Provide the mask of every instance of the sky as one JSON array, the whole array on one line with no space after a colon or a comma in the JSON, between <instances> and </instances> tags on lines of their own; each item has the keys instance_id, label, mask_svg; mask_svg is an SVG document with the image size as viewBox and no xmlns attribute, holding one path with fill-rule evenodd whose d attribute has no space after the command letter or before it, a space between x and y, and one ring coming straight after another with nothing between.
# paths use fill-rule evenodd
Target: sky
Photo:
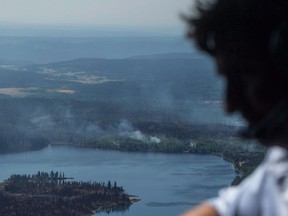
<instances>
[{"instance_id":1,"label":"sky","mask_svg":"<svg viewBox=\"0 0 288 216\"><path fill-rule=\"evenodd\" d=\"M100 26L154 26L175 27L183 24L178 15L183 12L188 12L194 0L0 0L1 5L0 10L0 24L25 24L58 25L77 25Z\"/></svg>"}]
</instances>

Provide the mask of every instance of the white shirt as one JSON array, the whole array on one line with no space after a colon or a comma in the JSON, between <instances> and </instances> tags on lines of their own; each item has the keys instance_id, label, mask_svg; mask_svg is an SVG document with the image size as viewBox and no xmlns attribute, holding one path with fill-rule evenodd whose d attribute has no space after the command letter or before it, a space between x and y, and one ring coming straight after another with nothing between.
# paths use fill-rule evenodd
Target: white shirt
<instances>
[{"instance_id":1,"label":"white shirt","mask_svg":"<svg viewBox=\"0 0 288 216\"><path fill-rule=\"evenodd\" d=\"M217 211L220 216L288 216L288 152L286 149L276 146L269 148L265 159L257 169L239 185L223 189L219 193L219 197L207 201L217 210Z\"/></svg>"}]
</instances>

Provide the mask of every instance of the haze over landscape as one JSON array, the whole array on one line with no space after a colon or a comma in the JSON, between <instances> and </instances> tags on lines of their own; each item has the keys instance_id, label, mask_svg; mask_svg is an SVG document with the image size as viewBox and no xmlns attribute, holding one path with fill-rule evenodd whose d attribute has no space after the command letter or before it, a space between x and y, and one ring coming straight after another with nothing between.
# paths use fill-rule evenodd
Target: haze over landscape
<instances>
[{"instance_id":1,"label":"haze over landscape","mask_svg":"<svg viewBox=\"0 0 288 216\"><path fill-rule=\"evenodd\" d=\"M214 75L214 65L210 58L201 54L185 37L185 24L180 18L180 13L188 13L193 3L189 0L22 0L1 0L0 15L0 161L3 169L0 176L1 181L8 178L16 185L0 183L1 215L10 215L5 210L7 206L11 209L35 212L39 210L38 205L43 205L43 211L48 211L47 203L63 203L60 212L56 208L52 215L61 215L67 206L73 210L69 194L76 193L81 204L84 199L81 195L85 194L91 197L88 209L79 204L76 208L83 210L80 215L118 215L120 210L124 216L142 216L157 213L161 215L173 216L205 199L215 195L218 189L240 180L227 160L236 166L244 158L233 155L238 151L245 155L264 151L253 142L240 141L235 132L244 125L237 117L229 118L222 113L223 81ZM98 189L93 195L85 192L84 186L113 189L109 198ZM19 192L15 189L30 188L29 181L42 186L32 193L28 190ZM64 191L72 183L75 187L75 191ZM101 194L101 205L92 199ZM22 194L23 203L18 205L18 194ZM120 187L112 187L110 181L120 183ZM74 177L78 182L72 182L71 178L65 178L64 174L69 177ZM43 193L48 187L51 194ZM252 166L248 163L248 172Z\"/></svg>"},{"instance_id":2,"label":"haze over landscape","mask_svg":"<svg viewBox=\"0 0 288 216\"><path fill-rule=\"evenodd\" d=\"M19 0L15 0L7 1L3 0L0 12L1 35L17 34L18 36L23 35L38 35L47 36L47 29L50 36L54 35L50 32L53 30L55 35L62 36L74 35L89 36L98 36L99 31L105 30L105 34L123 34L119 30L128 30L129 34L147 34L147 32L161 35L166 34L174 34L178 35L183 33L183 23L180 18L180 14L189 11L186 9L191 7L191 0L169 0L165 1L161 0L149 0L145 1L139 0L86 0L82 1L78 0L44 0L40 1L32 0L23 1ZM80 30L76 34L75 30Z\"/></svg>"}]
</instances>

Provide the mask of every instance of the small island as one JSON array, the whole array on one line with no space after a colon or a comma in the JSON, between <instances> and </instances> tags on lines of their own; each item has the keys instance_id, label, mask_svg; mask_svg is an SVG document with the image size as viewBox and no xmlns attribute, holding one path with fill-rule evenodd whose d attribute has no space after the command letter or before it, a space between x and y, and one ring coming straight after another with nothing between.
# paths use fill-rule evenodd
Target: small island
<instances>
[{"instance_id":1,"label":"small island","mask_svg":"<svg viewBox=\"0 0 288 216\"><path fill-rule=\"evenodd\" d=\"M137 197L128 195L120 185L119 187L115 181L113 185L109 180L108 183L88 182L78 182L70 178L65 177L64 173L51 171L50 173L40 171L36 174L32 175L12 175L0 185L0 216L17 215L28 215L26 216L40 215L44 216L48 215L63 216L67 215L72 216L89 216L104 211L108 213L115 211L124 211L128 210L129 206L135 202L140 201Z\"/></svg>"}]
</instances>

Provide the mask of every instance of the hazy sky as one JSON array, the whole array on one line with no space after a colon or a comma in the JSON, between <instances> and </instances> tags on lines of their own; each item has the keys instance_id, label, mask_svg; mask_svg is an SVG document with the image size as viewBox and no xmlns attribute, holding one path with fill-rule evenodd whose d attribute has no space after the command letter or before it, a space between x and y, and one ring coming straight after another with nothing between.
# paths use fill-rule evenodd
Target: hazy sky
<instances>
[{"instance_id":1,"label":"hazy sky","mask_svg":"<svg viewBox=\"0 0 288 216\"><path fill-rule=\"evenodd\" d=\"M1 5L0 10L0 23L40 24L78 24L104 26L108 25L133 26L174 26L181 25L181 22L178 16L180 12L187 12L191 5L192 0L0 0Z\"/></svg>"}]
</instances>

